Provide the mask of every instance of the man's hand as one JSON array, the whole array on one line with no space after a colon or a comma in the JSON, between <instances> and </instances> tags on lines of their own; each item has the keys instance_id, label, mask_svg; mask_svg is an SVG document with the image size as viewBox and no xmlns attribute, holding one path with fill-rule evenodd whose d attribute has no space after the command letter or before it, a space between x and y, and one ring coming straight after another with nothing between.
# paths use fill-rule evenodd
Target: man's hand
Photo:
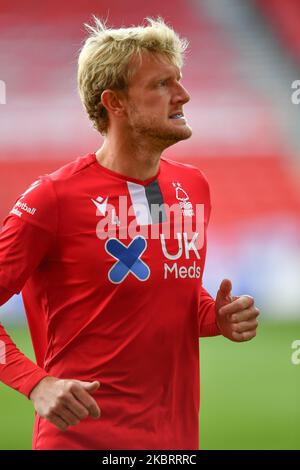
<instances>
[{"instance_id":1,"label":"man's hand","mask_svg":"<svg viewBox=\"0 0 300 470\"><path fill-rule=\"evenodd\" d=\"M66 380L53 377L44 377L31 392L29 399L33 402L36 412L42 417L46 419L64 432L70 426L77 425L82 420L88 417L89 415L96 419L100 417L100 410L96 401L89 395L99 389L100 383L96 381L92 382L87 382L76 380Z\"/></svg>"},{"instance_id":2,"label":"man's hand","mask_svg":"<svg viewBox=\"0 0 300 470\"><path fill-rule=\"evenodd\" d=\"M237 297L232 297L231 294L232 285L230 280L224 279L221 284L217 294L215 304L217 324L220 330L222 335L235 342L241 342L250 340L256 336L256 330L258 325L257 316L260 314L259 309L254 306L254 300L251 296L245 295Z\"/></svg>"}]
</instances>

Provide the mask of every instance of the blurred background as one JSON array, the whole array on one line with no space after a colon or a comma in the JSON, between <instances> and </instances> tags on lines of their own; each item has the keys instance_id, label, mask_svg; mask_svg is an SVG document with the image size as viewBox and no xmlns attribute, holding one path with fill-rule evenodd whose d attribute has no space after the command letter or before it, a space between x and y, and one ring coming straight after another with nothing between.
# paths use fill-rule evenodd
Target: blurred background
<instances>
[{"instance_id":1,"label":"blurred background","mask_svg":"<svg viewBox=\"0 0 300 470\"><path fill-rule=\"evenodd\" d=\"M190 45L183 73L183 83L192 97L185 112L193 129L193 137L167 150L166 156L197 165L206 175L210 184L213 210L209 229L208 250L204 284L214 296L223 277L232 278L235 294L252 294L261 310L261 324L257 338L248 344L233 344L221 337L201 340L201 404L200 425L201 449L300 449L300 364L292 364L292 342L300 337L300 95L295 88L295 81L300 79L300 0L154 0L150 2L134 0L73 0L72 5L56 0L41 3L37 0L0 0L0 221L4 219L16 199L39 175L50 172L67 162L97 149L101 143L101 136L94 131L81 106L76 87L76 69L78 52L86 35L83 24L92 20L92 14L107 19L111 27L138 25L147 16L162 16L182 36L189 40ZM30 401L0 384L0 449L30 449L33 414ZM33 357L20 296L14 296L0 311L0 319L22 351Z\"/></svg>"}]
</instances>

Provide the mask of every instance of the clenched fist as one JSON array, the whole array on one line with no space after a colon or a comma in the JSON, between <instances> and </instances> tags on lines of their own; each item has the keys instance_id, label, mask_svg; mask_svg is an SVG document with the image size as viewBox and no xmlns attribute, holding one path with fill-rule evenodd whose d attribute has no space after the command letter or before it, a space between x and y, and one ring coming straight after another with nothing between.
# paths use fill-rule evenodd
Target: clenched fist
<instances>
[{"instance_id":1,"label":"clenched fist","mask_svg":"<svg viewBox=\"0 0 300 470\"><path fill-rule=\"evenodd\" d=\"M96 381L92 382L87 382L76 380L66 380L48 376L40 381L31 392L29 398L33 402L35 410L39 415L53 424L64 432L69 426L75 426L82 420L90 416L96 419L100 417L100 410L97 403L91 395L94 392L99 389L100 383Z\"/></svg>"},{"instance_id":2,"label":"clenched fist","mask_svg":"<svg viewBox=\"0 0 300 470\"><path fill-rule=\"evenodd\" d=\"M258 325L257 317L260 313L258 308L255 307L254 300L251 296L246 295L238 296L240 297L231 296L232 285L230 280L224 279L221 284L216 297L215 306L217 324L220 330L222 335L235 342L241 342L250 340L256 336L256 332Z\"/></svg>"}]
</instances>

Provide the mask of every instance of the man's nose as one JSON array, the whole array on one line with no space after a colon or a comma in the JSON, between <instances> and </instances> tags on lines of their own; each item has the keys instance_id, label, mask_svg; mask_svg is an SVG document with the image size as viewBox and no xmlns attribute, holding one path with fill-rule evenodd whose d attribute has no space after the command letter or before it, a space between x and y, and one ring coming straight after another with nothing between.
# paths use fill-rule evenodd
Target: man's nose
<instances>
[{"instance_id":1,"label":"man's nose","mask_svg":"<svg viewBox=\"0 0 300 470\"><path fill-rule=\"evenodd\" d=\"M190 101L190 96L186 89L180 83L179 82L177 91L174 97L174 100L180 102L184 104Z\"/></svg>"}]
</instances>

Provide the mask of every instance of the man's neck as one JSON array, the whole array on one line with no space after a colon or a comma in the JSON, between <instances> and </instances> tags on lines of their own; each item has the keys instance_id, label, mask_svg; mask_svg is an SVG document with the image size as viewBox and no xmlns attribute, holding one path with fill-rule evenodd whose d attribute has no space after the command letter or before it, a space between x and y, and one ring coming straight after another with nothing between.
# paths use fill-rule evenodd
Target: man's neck
<instances>
[{"instance_id":1,"label":"man's neck","mask_svg":"<svg viewBox=\"0 0 300 470\"><path fill-rule=\"evenodd\" d=\"M110 170L115 171L116 173L143 181L147 180L153 177L158 173L161 153L163 153L159 150L149 149L149 145L133 144L115 139L115 140L106 137L102 146L96 153L96 157L99 164Z\"/></svg>"}]
</instances>

